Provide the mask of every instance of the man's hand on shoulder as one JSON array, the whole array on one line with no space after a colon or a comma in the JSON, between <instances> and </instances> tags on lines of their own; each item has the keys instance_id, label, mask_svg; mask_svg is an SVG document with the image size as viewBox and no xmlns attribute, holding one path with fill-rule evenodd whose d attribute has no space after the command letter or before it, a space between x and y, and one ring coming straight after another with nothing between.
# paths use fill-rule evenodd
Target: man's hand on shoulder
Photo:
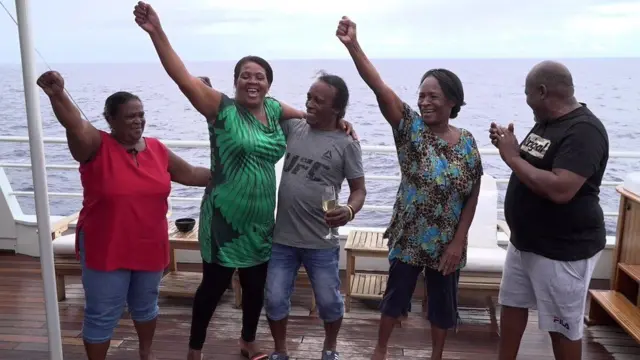
<instances>
[{"instance_id":1,"label":"man's hand on shoulder","mask_svg":"<svg viewBox=\"0 0 640 360\"><path fill-rule=\"evenodd\" d=\"M344 130L346 134L351 136L354 140L359 140L357 135L351 123L343 119L339 120L338 125L339 128Z\"/></svg>"}]
</instances>

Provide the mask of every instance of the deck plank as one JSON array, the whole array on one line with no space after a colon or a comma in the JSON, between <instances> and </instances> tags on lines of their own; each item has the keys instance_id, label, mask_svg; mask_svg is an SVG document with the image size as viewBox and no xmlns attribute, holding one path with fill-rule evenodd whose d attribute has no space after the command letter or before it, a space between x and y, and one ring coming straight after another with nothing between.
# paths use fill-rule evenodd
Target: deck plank
<instances>
[{"instance_id":1,"label":"deck plank","mask_svg":"<svg viewBox=\"0 0 640 360\"><path fill-rule=\"evenodd\" d=\"M47 333L42 284L38 271L39 263L37 259L19 255L0 254L0 358L4 360L47 360ZM498 340L489 333L489 316L485 310L462 308L461 315L463 322L457 334L450 334L444 355L448 359L496 360ZM191 299L162 299L154 347L158 359L185 359L191 314ZM366 360L375 344L379 314L373 305L354 300L352 311L345 315L339 341L339 349L345 359ZM324 336L320 320L308 314L309 291L296 291L292 303L292 314L289 327L289 344L292 359L307 360L318 359ZM218 309L210 326L204 351L207 359L230 360L242 359L236 346L241 326L241 312L233 308L233 293L228 291ZM584 348L584 360L624 359L640 359L640 346L618 327L596 326L585 329ZM416 301L408 319L394 332L389 351L389 360L425 359L430 355L428 322L420 316L420 301ZM70 278L67 289L67 299L59 303L65 360L85 359L81 338L83 302L82 289L78 279ZM532 314L529 325L523 339L519 359L552 360L553 356L548 336L537 329L536 315ZM124 313L111 346L109 359L116 360L135 359L138 345L133 325L129 319L128 314ZM268 325L262 317L257 338L269 350L272 346Z\"/></svg>"}]
</instances>

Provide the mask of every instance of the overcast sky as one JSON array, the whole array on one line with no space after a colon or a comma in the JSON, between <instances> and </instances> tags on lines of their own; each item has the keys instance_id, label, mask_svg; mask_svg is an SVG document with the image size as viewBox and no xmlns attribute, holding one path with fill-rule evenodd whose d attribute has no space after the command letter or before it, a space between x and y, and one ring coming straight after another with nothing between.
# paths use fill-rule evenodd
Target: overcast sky
<instances>
[{"instance_id":1,"label":"overcast sky","mask_svg":"<svg viewBox=\"0 0 640 360\"><path fill-rule=\"evenodd\" d=\"M403 0L187 0L156 0L150 3L157 11L173 45L181 56L187 61L234 60L251 53L270 59L296 59L345 58L349 55L334 35L336 26L342 14L351 17L358 25L360 43L372 58L499 58L640 57L640 1L592 0ZM148 36L134 23L132 12L135 0L31 0L31 15L36 46L49 63L88 62L125 62L158 61ZM17 27L0 8L0 63L16 63L20 60ZM14 15L16 3L12 0L0 0Z\"/></svg>"}]
</instances>

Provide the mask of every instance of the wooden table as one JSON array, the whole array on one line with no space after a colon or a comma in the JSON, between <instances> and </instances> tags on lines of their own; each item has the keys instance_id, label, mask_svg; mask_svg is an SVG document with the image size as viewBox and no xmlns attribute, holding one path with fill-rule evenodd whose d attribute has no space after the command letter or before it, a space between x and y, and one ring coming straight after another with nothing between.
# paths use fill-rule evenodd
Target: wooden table
<instances>
[{"instance_id":1,"label":"wooden table","mask_svg":"<svg viewBox=\"0 0 640 360\"><path fill-rule=\"evenodd\" d=\"M360 256L364 257L387 258L389 250L382 232L362 231L354 230L349 233L345 247L346 257L346 281L347 285L345 300L345 312L350 311L352 298L369 299L379 300L382 299L386 286L388 275L384 274L365 273L365 272L356 273L355 268L356 257Z\"/></svg>"},{"instance_id":2,"label":"wooden table","mask_svg":"<svg viewBox=\"0 0 640 360\"><path fill-rule=\"evenodd\" d=\"M198 227L199 223L197 219L193 230L189 232L180 232L175 225L175 221L169 220L170 265L167 272L161 281L160 288L160 294L164 296L179 297L185 297L189 298L193 297L202 279L202 272L197 272L177 271L176 250L191 250L200 251L198 240Z\"/></svg>"},{"instance_id":3,"label":"wooden table","mask_svg":"<svg viewBox=\"0 0 640 360\"><path fill-rule=\"evenodd\" d=\"M346 257L346 271L347 293L345 297L345 312L350 311L352 298L382 300L386 288L389 274L380 274L355 271L355 260L358 256L363 257L388 258L389 251L387 240L383 238L384 232L379 232L354 230L349 233L345 247ZM489 311L492 333L498 333L498 328L495 304L493 298L497 296L500 287L501 273L467 272L463 272L460 277L458 288L483 298ZM425 286L423 292L422 307L423 313L426 312L428 295Z\"/></svg>"},{"instance_id":4,"label":"wooden table","mask_svg":"<svg viewBox=\"0 0 640 360\"><path fill-rule=\"evenodd\" d=\"M197 219L193 230L189 232L180 232L177 228L174 221L169 221L170 264L167 272L161 281L160 288L160 294L165 296L185 298L192 298L194 295L202 279L202 272L178 271L177 269L176 250L190 250L199 251L198 232L199 221ZM242 291L237 270L235 271L232 280L232 288L234 293L235 305L236 308L241 308L242 302ZM301 268L297 278L297 283L310 287L308 276L304 268ZM310 309L311 313L316 313L316 307L315 296L311 288L311 300Z\"/></svg>"}]
</instances>

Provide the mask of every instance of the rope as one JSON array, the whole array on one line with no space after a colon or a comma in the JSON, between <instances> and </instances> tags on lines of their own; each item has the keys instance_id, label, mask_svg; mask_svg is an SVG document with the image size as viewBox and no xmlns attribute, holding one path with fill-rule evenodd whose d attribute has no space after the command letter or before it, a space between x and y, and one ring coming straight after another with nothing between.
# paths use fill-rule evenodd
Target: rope
<instances>
[{"instance_id":1,"label":"rope","mask_svg":"<svg viewBox=\"0 0 640 360\"><path fill-rule=\"evenodd\" d=\"M82 110L66 87L64 87L64 90L67 94L73 103L75 105L82 115L88 122L88 118ZM4 9L6 13L16 25L18 27L18 23L16 19L4 4L2 0L0 0L0 6ZM34 47L35 51L46 66L48 70L53 71L53 70L46 60L44 59L43 55L39 52L37 48Z\"/></svg>"}]
</instances>

